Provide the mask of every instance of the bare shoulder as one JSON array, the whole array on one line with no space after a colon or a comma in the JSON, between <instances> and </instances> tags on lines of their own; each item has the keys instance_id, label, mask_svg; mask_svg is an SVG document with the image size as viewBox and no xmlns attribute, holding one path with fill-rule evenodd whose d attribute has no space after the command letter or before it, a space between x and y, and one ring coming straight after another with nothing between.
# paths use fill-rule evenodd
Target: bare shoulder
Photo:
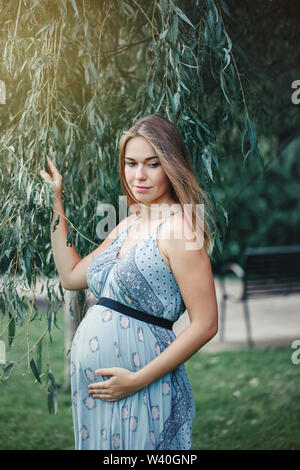
<instances>
[{"instance_id":1,"label":"bare shoulder","mask_svg":"<svg viewBox=\"0 0 300 470\"><path fill-rule=\"evenodd\" d=\"M186 243L193 243L196 239L195 235L187 218L183 213L176 213L170 217L161 225L157 238L159 247L161 254L165 261L168 267L172 270L171 264L171 260L173 257L173 253L178 252L178 250L182 252L186 247Z\"/></svg>"}]
</instances>

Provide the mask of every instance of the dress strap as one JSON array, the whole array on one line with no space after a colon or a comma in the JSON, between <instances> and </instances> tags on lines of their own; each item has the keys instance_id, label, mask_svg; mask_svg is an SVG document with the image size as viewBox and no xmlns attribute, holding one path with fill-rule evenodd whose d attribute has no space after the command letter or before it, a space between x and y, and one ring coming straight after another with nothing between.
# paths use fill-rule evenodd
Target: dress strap
<instances>
[{"instance_id":1,"label":"dress strap","mask_svg":"<svg viewBox=\"0 0 300 470\"><path fill-rule=\"evenodd\" d=\"M167 220L173 215L177 213L182 212L182 209L178 209L180 210L172 211L171 211L169 215L155 228L157 229Z\"/></svg>"}]
</instances>

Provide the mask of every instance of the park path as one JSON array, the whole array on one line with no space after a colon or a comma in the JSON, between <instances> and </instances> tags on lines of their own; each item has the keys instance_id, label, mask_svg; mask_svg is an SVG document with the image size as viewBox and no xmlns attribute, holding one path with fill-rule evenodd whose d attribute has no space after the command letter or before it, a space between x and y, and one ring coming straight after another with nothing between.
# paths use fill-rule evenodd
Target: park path
<instances>
[{"instance_id":1,"label":"park path","mask_svg":"<svg viewBox=\"0 0 300 470\"><path fill-rule=\"evenodd\" d=\"M256 347L264 347L280 345L285 345L290 347L292 343L296 339L300 341L300 295L292 295L290 296L280 296L261 299L253 299L248 301L252 338ZM200 349L204 352L216 352L226 350L234 350L248 347L243 302L235 303L228 299L226 306L226 320L225 327L224 342L220 342L220 332L208 343ZM226 292L238 298L241 294L242 283L237 280L226 280ZM174 326L175 335L177 334L189 324L188 314L185 312ZM219 316L219 323L220 325L221 303L222 296L221 294L220 281L215 278L215 285L218 304Z\"/></svg>"}]
</instances>

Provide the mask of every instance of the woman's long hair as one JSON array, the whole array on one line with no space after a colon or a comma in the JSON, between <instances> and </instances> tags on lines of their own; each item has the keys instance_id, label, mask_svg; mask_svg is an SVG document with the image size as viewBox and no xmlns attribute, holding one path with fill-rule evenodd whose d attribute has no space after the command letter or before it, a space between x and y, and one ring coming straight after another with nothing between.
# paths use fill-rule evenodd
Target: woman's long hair
<instances>
[{"instance_id":1,"label":"woman's long hair","mask_svg":"<svg viewBox=\"0 0 300 470\"><path fill-rule=\"evenodd\" d=\"M126 143L132 138L138 136L144 137L152 146L160 160L160 162L170 182L172 195L176 203L179 203L184 210L184 214L188 213L188 219L194 232L200 234L196 227L201 230L202 242L209 256L213 251L216 229L216 220L210 202L198 183L194 173L192 163L183 140L176 126L167 119L157 114L151 114L140 119L128 130L123 132L120 138L119 145L119 164L121 185L129 207L133 204L138 203L128 187L125 176L125 151ZM206 202L210 210L214 225L214 237L212 234L206 219L209 215L205 203ZM199 222L199 204L202 209L202 216Z\"/></svg>"}]
</instances>

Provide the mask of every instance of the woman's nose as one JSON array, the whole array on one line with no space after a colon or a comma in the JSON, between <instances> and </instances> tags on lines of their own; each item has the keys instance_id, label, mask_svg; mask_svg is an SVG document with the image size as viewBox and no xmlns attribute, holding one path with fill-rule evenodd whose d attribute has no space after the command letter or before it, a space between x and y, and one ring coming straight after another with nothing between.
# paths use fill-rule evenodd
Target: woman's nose
<instances>
[{"instance_id":1,"label":"woman's nose","mask_svg":"<svg viewBox=\"0 0 300 470\"><path fill-rule=\"evenodd\" d=\"M145 170L143 166L144 165L138 165L136 169L136 176L137 178L142 177L146 176L145 175Z\"/></svg>"}]
</instances>

